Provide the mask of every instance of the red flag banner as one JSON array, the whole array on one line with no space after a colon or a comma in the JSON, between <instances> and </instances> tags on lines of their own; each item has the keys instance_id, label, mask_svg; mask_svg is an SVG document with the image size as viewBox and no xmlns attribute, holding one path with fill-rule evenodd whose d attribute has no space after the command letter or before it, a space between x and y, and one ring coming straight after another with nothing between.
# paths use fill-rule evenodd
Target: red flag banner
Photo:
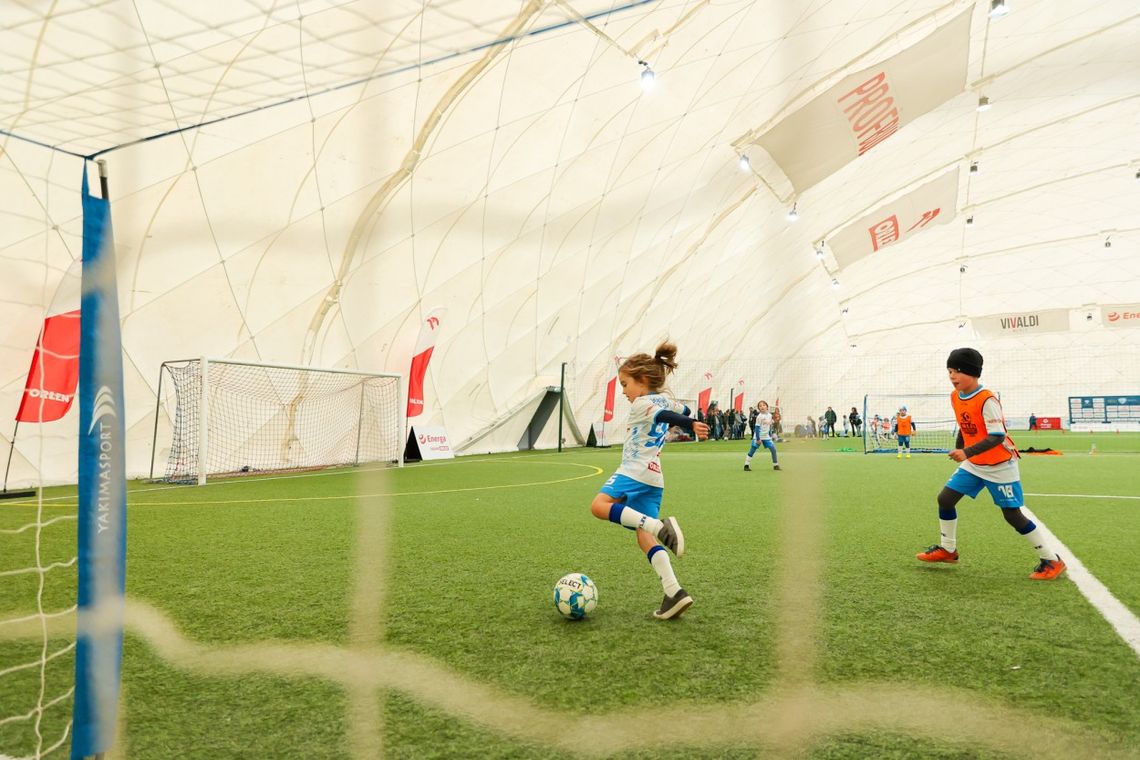
<instances>
[{"instance_id":1,"label":"red flag banner","mask_svg":"<svg viewBox=\"0 0 1140 760\"><path fill-rule=\"evenodd\" d=\"M713 375L712 371L708 371L703 374L703 380L709 386L699 391L698 396L698 407L703 414L707 414L711 399Z\"/></svg>"},{"instance_id":2,"label":"red flag banner","mask_svg":"<svg viewBox=\"0 0 1140 760\"><path fill-rule=\"evenodd\" d=\"M734 399L734 409L738 412L743 412L744 388L744 381L743 378L738 381L738 391Z\"/></svg>"},{"instance_id":3,"label":"red flag banner","mask_svg":"<svg viewBox=\"0 0 1140 760\"><path fill-rule=\"evenodd\" d=\"M74 399L79 377L80 311L75 310L45 318L30 368L23 397L16 416L16 422L47 422L61 419L70 408Z\"/></svg>"},{"instance_id":4,"label":"red flag banner","mask_svg":"<svg viewBox=\"0 0 1140 760\"><path fill-rule=\"evenodd\" d=\"M608 422L613 420L614 416L614 410L616 391L617 378L613 377L608 381L605 400L603 422Z\"/></svg>"},{"instance_id":5,"label":"red flag banner","mask_svg":"<svg viewBox=\"0 0 1140 760\"><path fill-rule=\"evenodd\" d=\"M443 308L435 308L423 321L409 372L409 380L407 414L408 418L416 417L423 412L424 404L424 382L427 370L434 348L440 326L440 320L447 310Z\"/></svg>"}]
</instances>

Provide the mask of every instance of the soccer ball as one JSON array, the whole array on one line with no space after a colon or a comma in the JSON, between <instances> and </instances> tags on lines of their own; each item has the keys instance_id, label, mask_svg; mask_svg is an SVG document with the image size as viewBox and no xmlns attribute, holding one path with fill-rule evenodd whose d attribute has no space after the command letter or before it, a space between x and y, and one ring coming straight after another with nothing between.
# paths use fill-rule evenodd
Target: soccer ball
<instances>
[{"instance_id":1,"label":"soccer ball","mask_svg":"<svg viewBox=\"0 0 1140 760\"><path fill-rule=\"evenodd\" d=\"M569 573L558 580L553 591L553 601L556 608L564 617L577 620L583 618L596 608L598 596L597 588L587 575L580 573Z\"/></svg>"}]
</instances>

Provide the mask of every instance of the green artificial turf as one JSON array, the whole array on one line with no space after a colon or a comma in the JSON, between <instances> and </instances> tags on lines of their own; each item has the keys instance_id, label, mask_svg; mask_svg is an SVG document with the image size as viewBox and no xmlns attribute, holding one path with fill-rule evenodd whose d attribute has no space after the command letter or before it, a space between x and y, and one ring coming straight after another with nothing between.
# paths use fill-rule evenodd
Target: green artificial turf
<instances>
[{"instance_id":1,"label":"green artificial turf","mask_svg":"<svg viewBox=\"0 0 1140 760\"><path fill-rule=\"evenodd\" d=\"M349 646L357 541L357 492L382 493L390 516L385 559L367 581L384 592L378 647L419 657L457 685L430 699L398 688L379 688L370 702L386 757L571 757L581 722L618 714L635 726L666 709L711 715L773 700L788 669L823 690L912 689L1021 721L1038 721L1126 756L1140 755L1140 660L1069 580L1038 584L1027 578L1037 559L985 495L959 504L959 565L923 566L913 556L938 538L936 495L955 466L942 455L864 455L847 439L789 441L780 446L782 472L772 472L763 450L743 473L744 441L668 445L662 459L667 482L663 512L680 517L689 550L673 567L697 602L682 619L667 624L652 619L662 588L630 532L590 516L589 501L620 460L620 448L475 457L384 471L379 485L350 471L236 480L199 487L131 484L128 531L128 596L162 611L187 640L212 648L244 645ZM125 745L129 758L349 758L350 696L342 685L326 678L255 671L224 675L166 659L133 628L126 637L123 672ZM1140 563L1133 543L1140 532L1140 500L1093 497L1140 495L1140 435L1019 433L1018 446L1053 447L1065 455L1022 459L1027 505L1132 613L1140 613ZM801 741L796 751L815 758L1038 756L1042 754L884 725L850 724ZM490 699L518 700L565 725L564 735L507 734L439 703L464 685L492 688ZM561 619L550 602L553 583L570 571L588 573L600 589L598 610L581 623ZM693 736L667 753L680 757L756 757L767 745L737 738L731 726L718 735ZM38 667L0 676L0 720L35 707L40 679ZM0 616L35 612L38 574L0 576ZM0 534L0 571L35 565L35 529ZM74 556L75 520L66 519L41 529L41 564ZM48 611L74 604L74 567L46 572L42 604ZM37 659L41 642L0 638L0 670ZM22 755L34 737L22 721L0 726L0 754ZM655 734L615 749L616 758L659 757L668 749ZM13 530L35 521L33 504L0 504L0 529ZM74 489L48 489L43 518L74 515ZM48 693L67 689L74 656L64 653L47 667ZM781 641L803 639L811 656L799 663L781 663ZM44 730L56 731L70 709L69 701L48 712Z\"/></svg>"}]
</instances>

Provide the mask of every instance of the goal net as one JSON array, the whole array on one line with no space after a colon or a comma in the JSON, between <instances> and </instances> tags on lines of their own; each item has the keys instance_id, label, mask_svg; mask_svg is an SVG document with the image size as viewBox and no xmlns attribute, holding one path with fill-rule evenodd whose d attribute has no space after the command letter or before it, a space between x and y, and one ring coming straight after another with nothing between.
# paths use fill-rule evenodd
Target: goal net
<instances>
[{"instance_id":1,"label":"goal net","mask_svg":"<svg viewBox=\"0 0 1140 760\"><path fill-rule=\"evenodd\" d=\"M353 465L374 462L399 462L402 458L402 429L400 409L401 375L205 359L167 361L161 365L156 416L156 439L161 408L165 404L174 429L163 479L172 482L204 484L208 477ZM164 397L163 381L171 383ZM152 459L151 478L155 476Z\"/></svg>"},{"instance_id":2,"label":"goal net","mask_svg":"<svg viewBox=\"0 0 1140 760\"><path fill-rule=\"evenodd\" d=\"M862 434L864 453L894 453L898 451L898 440L896 430L896 419L901 407L905 406L913 421L913 431L910 437L910 452L915 453L946 453L954 449L957 427L948 394L920 394L884 395L870 394L865 396L862 414Z\"/></svg>"}]
</instances>

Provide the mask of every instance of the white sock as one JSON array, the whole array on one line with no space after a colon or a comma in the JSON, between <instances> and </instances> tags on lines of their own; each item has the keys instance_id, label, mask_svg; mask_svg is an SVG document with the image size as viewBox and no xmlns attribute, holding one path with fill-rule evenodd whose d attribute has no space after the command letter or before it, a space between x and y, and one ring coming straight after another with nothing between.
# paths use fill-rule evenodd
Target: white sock
<instances>
[{"instance_id":1,"label":"white sock","mask_svg":"<svg viewBox=\"0 0 1140 760\"><path fill-rule=\"evenodd\" d=\"M650 561L653 568L660 578L665 594L671 597L676 594L681 587L672 569L670 560L666 551L655 551Z\"/></svg>"},{"instance_id":2,"label":"white sock","mask_svg":"<svg viewBox=\"0 0 1140 760\"><path fill-rule=\"evenodd\" d=\"M956 528L957 520L947 520L939 519L941 541L940 539L940 545L949 552L954 552L956 549Z\"/></svg>"},{"instance_id":3,"label":"white sock","mask_svg":"<svg viewBox=\"0 0 1140 760\"><path fill-rule=\"evenodd\" d=\"M1041 530L1035 526L1033 530L1026 534L1022 534L1041 559L1053 561L1059 557L1048 545L1048 543Z\"/></svg>"},{"instance_id":4,"label":"white sock","mask_svg":"<svg viewBox=\"0 0 1140 760\"><path fill-rule=\"evenodd\" d=\"M752 461L752 456L750 455L746 455L745 458L745 466L750 465L751 459Z\"/></svg>"},{"instance_id":5,"label":"white sock","mask_svg":"<svg viewBox=\"0 0 1140 760\"><path fill-rule=\"evenodd\" d=\"M654 536L656 536L662 525L661 521L643 514L629 507L625 507L620 514L620 524L625 527L644 530Z\"/></svg>"}]
</instances>

